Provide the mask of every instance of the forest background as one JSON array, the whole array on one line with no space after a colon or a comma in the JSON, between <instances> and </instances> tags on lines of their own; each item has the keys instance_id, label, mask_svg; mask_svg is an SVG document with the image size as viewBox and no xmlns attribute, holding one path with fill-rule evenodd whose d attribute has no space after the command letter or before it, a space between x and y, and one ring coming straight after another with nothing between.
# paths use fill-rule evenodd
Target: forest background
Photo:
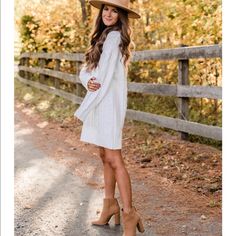
<instances>
[{"instance_id":1,"label":"forest background","mask_svg":"<svg viewBox=\"0 0 236 236\"><path fill-rule=\"evenodd\" d=\"M150 1L146 0L131 1L131 7L137 10L141 15L141 19L137 20L130 20L133 31L132 37L135 44L135 51L159 49L172 48L180 47L181 45L196 46L218 44L222 43L222 4L220 0L154 0ZM97 11L86 0L63 0L59 1L51 0L15 0L15 21L17 30L20 34L20 39L21 43L20 52L61 52L84 53L89 45L89 36ZM129 69L128 82L158 83L163 84L176 84L178 79L178 61L143 61L141 62L132 62ZM176 97L164 97L153 95L147 95L135 93L129 93L129 99L128 108L173 117L178 117L178 102ZM222 62L220 58L215 59L191 59L189 71L190 85L205 85L222 86ZM222 126L222 104L221 100L201 98L190 98L190 109L189 120L205 124ZM60 70L74 73L75 69L70 63L62 61ZM66 83L60 85L66 90L73 90L73 85ZM47 65L48 68L53 68L56 63L52 60ZM199 137L197 141L212 142Z\"/></svg>"}]
</instances>

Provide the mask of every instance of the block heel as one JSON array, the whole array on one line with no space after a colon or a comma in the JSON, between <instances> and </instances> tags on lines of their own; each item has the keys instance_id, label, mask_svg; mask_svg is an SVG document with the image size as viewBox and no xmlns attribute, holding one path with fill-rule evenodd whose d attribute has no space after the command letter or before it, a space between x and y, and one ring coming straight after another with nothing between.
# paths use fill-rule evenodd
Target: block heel
<instances>
[{"instance_id":1,"label":"block heel","mask_svg":"<svg viewBox=\"0 0 236 236\"><path fill-rule=\"evenodd\" d=\"M119 212L115 214L114 213L114 217L115 225L120 225L120 212Z\"/></svg>"},{"instance_id":2,"label":"block heel","mask_svg":"<svg viewBox=\"0 0 236 236\"><path fill-rule=\"evenodd\" d=\"M122 208L122 213L124 228L123 236L136 236L136 228L137 228L139 232L143 233L145 231L144 228L141 218L138 212L137 212L135 207L132 207L132 208L129 213L125 213L123 209Z\"/></svg>"}]
</instances>

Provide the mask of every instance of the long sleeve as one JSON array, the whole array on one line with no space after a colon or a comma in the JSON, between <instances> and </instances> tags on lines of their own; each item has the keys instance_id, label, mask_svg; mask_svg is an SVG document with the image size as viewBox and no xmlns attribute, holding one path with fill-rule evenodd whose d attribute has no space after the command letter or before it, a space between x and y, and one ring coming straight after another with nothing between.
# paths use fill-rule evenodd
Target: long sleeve
<instances>
[{"instance_id":1,"label":"long sleeve","mask_svg":"<svg viewBox=\"0 0 236 236\"><path fill-rule=\"evenodd\" d=\"M79 76L79 78L82 84L86 89L88 92L88 89L87 84L90 79L91 78L93 77L92 72L88 72L87 73L86 68L84 64L80 71Z\"/></svg>"},{"instance_id":2,"label":"long sleeve","mask_svg":"<svg viewBox=\"0 0 236 236\"><path fill-rule=\"evenodd\" d=\"M97 72L96 76L97 80L101 85L99 89L94 92L87 91L87 93L83 101L80 106L76 111L74 115L82 121L84 121L87 116L92 109L93 109L99 104L106 94L108 90L110 85L116 68L117 60L119 59L120 51L119 44L121 39L120 38L120 32L116 31L113 31L109 32L105 41L103 45L103 50L99 61L97 69L96 67ZM88 74L86 78L86 76L84 76L84 81L88 80Z\"/></svg>"}]
</instances>

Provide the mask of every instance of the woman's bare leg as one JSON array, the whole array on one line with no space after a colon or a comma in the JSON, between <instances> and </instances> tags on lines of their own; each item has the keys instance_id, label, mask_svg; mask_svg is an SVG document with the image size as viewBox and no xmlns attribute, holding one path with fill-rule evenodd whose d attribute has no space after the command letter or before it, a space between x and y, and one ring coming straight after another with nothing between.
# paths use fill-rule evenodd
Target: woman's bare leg
<instances>
[{"instance_id":1,"label":"woman's bare leg","mask_svg":"<svg viewBox=\"0 0 236 236\"><path fill-rule=\"evenodd\" d=\"M114 150L105 148L105 162L107 162L114 171L115 172L115 176L118 186L121 197L123 204L123 209L125 213L127 213L131 210L132 206L132 194L131 183L129 175L125 167L125 166L121 152L121 150Z\"/></svg>"},{"instance_id":2,"label":"woman's bare leg","mask_svg":"<svg viewBox=\"0 0 236 236\"><path fill-rule=\"evenodd\" d=\"M104 169L104 180L105 198L114 198L115 194L115 190L116 184L115 174L113 169L108 162L105 161L105 151L103 147L99 147L100 156L102 160Z\"/></svg>"}]
</instances>

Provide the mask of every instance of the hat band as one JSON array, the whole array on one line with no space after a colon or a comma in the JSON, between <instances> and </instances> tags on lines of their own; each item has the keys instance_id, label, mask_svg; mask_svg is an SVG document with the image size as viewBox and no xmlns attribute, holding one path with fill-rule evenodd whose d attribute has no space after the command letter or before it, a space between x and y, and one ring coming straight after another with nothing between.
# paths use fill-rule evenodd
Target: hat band
<instances>
[{"instance_id":1,"label":"hat band","mask_svg":"<svg viewBox=\"0 0 236 236\"><path fill-rule=\"evenodd\" d=\"M128 11L129 14L127 15L131 18L140 18L140 15L136 12L130 8L130 1L124 0L90 0L89 3L95 7L99 9L100 9L102 4L113 5L113 6L120 7L120 8L125 10Z\"/></svg>"}]
</instances>

